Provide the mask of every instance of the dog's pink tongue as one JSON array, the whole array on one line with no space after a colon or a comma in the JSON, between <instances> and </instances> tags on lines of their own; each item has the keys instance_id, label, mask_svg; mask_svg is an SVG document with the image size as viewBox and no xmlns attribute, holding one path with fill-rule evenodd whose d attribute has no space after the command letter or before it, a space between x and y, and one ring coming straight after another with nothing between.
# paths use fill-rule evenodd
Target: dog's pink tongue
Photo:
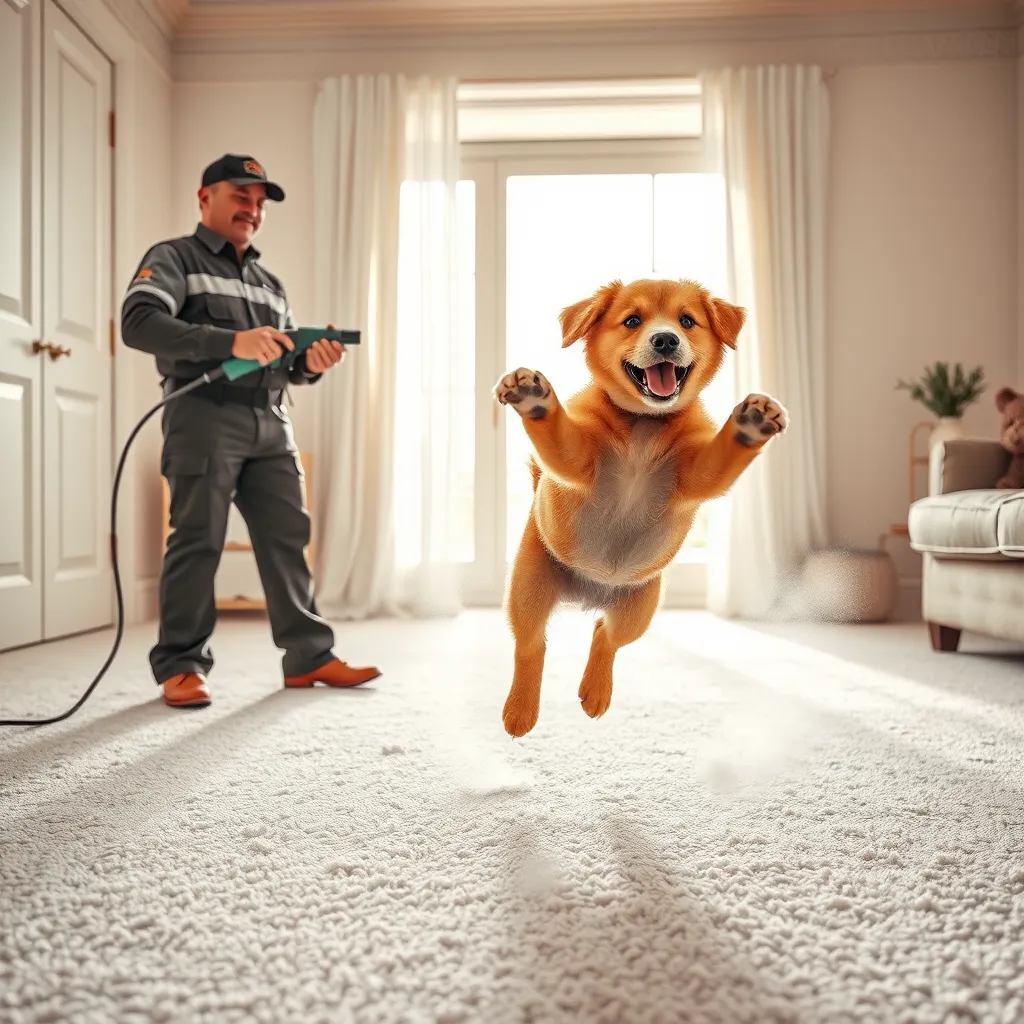
<instances>
[{"instance_id":1,"label":"dog's pink tongue","mask_svg":"<svg viewBox=\"0 0 1024 1024\"><path fill-rule=\"evenodd\" d=\"M648 386L653 393L661 397L669 397L675 392L676 382L674 367L672 363L665 362L646 368L646 377Z\"/></svg>"}]
</instances>

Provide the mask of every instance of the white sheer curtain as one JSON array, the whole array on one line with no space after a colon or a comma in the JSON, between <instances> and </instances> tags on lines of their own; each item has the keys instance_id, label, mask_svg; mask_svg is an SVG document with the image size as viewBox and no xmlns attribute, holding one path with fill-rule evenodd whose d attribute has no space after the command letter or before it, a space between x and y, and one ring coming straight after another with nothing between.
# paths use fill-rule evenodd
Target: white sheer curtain
<instances>
[{"instance_id":1,"label":"white sheer curtain","mask_svg":"<svg viewBox=\"0 0 1024 1024\"><path fill-rule=\"evenodd\" d=\"M319 530L316 557L317 598L321 611L332 618L355 619L380 614L451 614L459 609L459 597L446 526L452 521L450 449L454 439L448 371L455 352L452 326L456 275L454 236L458 153L454 81L381 75L335 77L322 83L316 100L312 154L315 182L315 321L363 331L362 346L350 350L343 365L316 384L313 449L316 471L312 510ZM423 539L411 563L398 563L395 523L407 531L412 523Z\"/></svg>"},{"instance_id":2,"label":"white sheer curtain","mask_svg":"<svg viewBox=\"0 0 1024 1024\"><path fill-rule=\"evenodd\" d=\"M801 611L795 581L805 553L827 544L826 483L826 214L829 141L829 108L827 91L820 68L762 66L701 73L707 170L723 175L726 189L730 299L749 311L734 360L737 396L766 391L790 410L791 427L745 472L714 517L709 548L708 606L716 614L749 618L785 617Z\"/></svg>"},{"instance_id":3,"label":"white sheer curtain","mask_svg":"<svg viewBox=\"0 0 1024 1024\"><path fill-rule=\"evenodd\" d=\"M462 443L458 387L461 378L458 312L457 190L459 175L456 80L419 78L404 84L407 124L399 272L400 319L398 344L396 484L399 537L407 542L398 546L399 598L403 608L418 616L453 615L460 609L460 566L456 559L457 465Z\"/></svg>"}]
</instances>

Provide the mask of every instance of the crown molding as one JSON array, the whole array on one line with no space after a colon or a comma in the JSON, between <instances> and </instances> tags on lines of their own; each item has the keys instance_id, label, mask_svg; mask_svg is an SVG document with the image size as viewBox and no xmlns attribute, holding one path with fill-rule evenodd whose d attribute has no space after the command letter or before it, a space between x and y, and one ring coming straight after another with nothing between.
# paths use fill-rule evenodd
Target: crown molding
<instances>
[{"instance_id":1,"label":"crown molding","mask_svg":"<svg viewBox=\"0 0 1024 1024\"><path fill-rule=\"evenodd\" d=\"M663 3L638 0L628 23L612 20L605 21L589 16L585 27L500 24L484 27L432 23L420 28L339 26L336 9L317 4L301 4L313 20L311 28L293 8L285 25L278 22L274 5L238 4L248 10L263 5L266 14L242 27L229 28L226 21L216 32L209 23L204 31L189 35L197 24L185 20L173 45L175 55L306 50L360 55L365 51L396 53L440 48L460 52L506 47L514 50L532 46L540 51L621 45L645 45L687 48L712 44L773 44L784 50L801 50L822 42L826 49L848 50L858 62L862 54L875 53L882 59L947 59L1013 55L1016 51L1016 16L1006 7L952 10L929 15L913 12L879 13L858 16L776 17L694 20L666 17Z\"/></svg>"},{"instance_id":2,"label":"crown molding","mask_svg":"<svg viewBox=\"0 0 1024 1024\"><path fill-rule=\"evenodd\" d=\"M693 32L666 39L666 32L631 35L610 32L583 40L578 33L513 34L509 33L462 35L457 38L390 37L277 37L272 40L197 40L178 43L174 57L174 79L180 82L318 81L342 73L454 74L463 82L593 79L597 68L604 79L695 75L705 68L771 63L817 63L831 73L846 67L891 64L1016 59L1018 31L1010 29L898 34L731 39L694 37Z\"/></svg>"},{"instance_id":3,"label":"crown molding","mask_svg":"<svg viewBox=\"0 0 1024 1024\"><path fill-rule=\"evenodd\" d=\"M676 59L686 63L697 48L704 63L729 59L819 60L833 64L917 60L981 59L1024 55L1024 0L983 0L973 9L946 6L924 10L942 0L906 0L918 9L893 12L888 0L855 0L887 8L859 14L815 16L776 15L751 17L698 17L693 13L713 3L721 16L721 0L694 0L684 9L677 0L636 0L625 22L620 0L563 0L555 7L542 0L507 0L502 7L479 0L423 0L436 6L416 18L378 0L357 0L353 3L307 0L294 4L274 0L102 0L161 69L176 78L179 65L187 80L209 63L203 56L251 53L259 57L278 51L286 64L296 65L301 52L321 55L319 75L337 73L337 65L326 54L345 55L354 70L395 69L389 62L396 54L408 59L410 72L440 66L424 53L435 48L458 64L457 73L482 79L510 73L524 77L525 48L535 48L549 68L538 73L551 75L558 71L549 57L556 49L568 54L577 47L593 60L596 50L611 46L610 63L601 73L643 75L644 68L628 58L620 70L615 46L676 47ZM585 60L563 70L564 76L593 76ZM285 77L310 78L308 70L296 66ZM22 10L33 0L5 0L13 9ZM792 0L770 0L778 11ZM448 18L438 16L437 3L449 12ZM476 51L485 58L477 62L466 56ZM661 61L674 74L680 67Z\"/></svg>"},{"instance_id":4,"label":"crown molding","mask_svg":"<svg viewBox=\"0 0 1024 1024\"><path fill-rule=\"evenodd\" d=\"M154 20L159 24L169 41L173 41L189 10L189 0L137 0L137 2L146 7L151 13Z\"/></svg>"},{"instance_id":5,"label":"crown molding","mask_svg":"<svg viewBox=\"0 0 1024 1024\"><path fill-rule=\"evenodd\" d=\"M711 58L709 48L734 46L730 59L771 59L748 56L777 50L779 60L816 59L834 64L905 60L984 59L1024 54L1024 0L983 0L971 8L941 6L942 0L904 0L916 7L893 12L889 0L855 0L882 8L858 14L801 16L762 13L755 17L721 16L723 0L693 0L682 8L678 0L636 0L626 17L621 0L509 0L497 5L476 0L422 0L433 7L416 15L408 0L404 9L375 0L355 0L351 3L307 0L295 4L272 0L102 0L163 70L170 74L176 63L189 64L189 57L216 54L283 52L286 63L303 51L354 55L356 65L379 69L382 56L401 53L412 56L412 64L423 63L423 50L448 50L466 75L466 53L493 51L500 60L502 48L545 51L638 45L680 47L679 56L699 48ZM776 11L807 0L768 0ZM593 69L567 68L565 74L587 77ZM520 68L526 58L513 51L509 61ZM486 65L471 72L479 79L488 79ZM18 10L33 0L5 0ZM696 16L712 6L718 17ZM736 11L744 4L755 0L732 0ZM631 73L642 76L643 68L635 67Z\"/></svg>"},{"instance_id":6,"label":"crown molding","mask_svg":"<svg viewBox=\"0 0 1024 1024\"><path fill-rule=\"evenodd\" d=\"M856 11L829 15L817 14L818 4L802 0L635 0L627 5L621 0L509 0L500 3L475 0L426 0L395 5L374 0L347 0L343 3L320 0L192 0L154 0L175 7L175 32L180 39L194 38L332 34L367 38L381 33L389 37L408 34L435 36L449 32L578 30L586 32L595 28L677 30L712 25L737 27L782 24L798 27L828 20L860 22L915 22L921 28L946 22L1004 27L1019 24L1013 0L984 0L968 5L959 0L902 0L902 5L894 9L893 0L855 0Z\"/></svg>"},{"instance_id":7,"label":"crown molding","mask_svg":"<svg viewBox=\"0 0 1024 1024\"><path fill-rule=\"evenodd\" d=\"M173 35L169 26L162 22L159 13L155 8L157 0L99 0L106 7L129 33L133 39L152 59L163 72L170 76L172 61L172 45Z\"/></svg>"}]
</instances>

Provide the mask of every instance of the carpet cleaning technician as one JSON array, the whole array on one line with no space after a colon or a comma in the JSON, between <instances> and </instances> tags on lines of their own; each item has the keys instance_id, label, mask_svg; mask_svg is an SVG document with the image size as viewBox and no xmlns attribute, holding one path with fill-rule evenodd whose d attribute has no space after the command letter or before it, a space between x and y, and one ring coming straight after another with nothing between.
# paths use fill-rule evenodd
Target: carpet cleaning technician
<instances>
[{"instance_id":1,"label":"carpet cleaning technician","mask_svg":"<svg viewBox=\"0 0 1024 1024\"><path fill-rule=\"evenodd\" d=\"M171 531L161 572L159 637L150 654L151 669L168 706L203 707L212 701L207 680L214 662L210 641L216 621L214 580L224 546L230 507L234 501L246 523L263 586L274 643L283 651L284 686L354 686L381 675L376 667L353 667L334 656L334 632L317 610L305 548L311 539L301 464L284 398L288 385L311 385L345 358L342 345L321 340L297 356L285 331L296 327L282 282L262 266L252 240L263 222L265 201L283 202L285 194L253 157L226 154L204 170L198 194L202 220L193 234L160 242L147 251L126 293L122 309L122 335L127 346L153 355L167 394L233 357L257 360L264 369L233 382L215 380L163 407L161 471L169 483ZM267 365L285 355L277 367Z\"/></svg>"}]
</instances>

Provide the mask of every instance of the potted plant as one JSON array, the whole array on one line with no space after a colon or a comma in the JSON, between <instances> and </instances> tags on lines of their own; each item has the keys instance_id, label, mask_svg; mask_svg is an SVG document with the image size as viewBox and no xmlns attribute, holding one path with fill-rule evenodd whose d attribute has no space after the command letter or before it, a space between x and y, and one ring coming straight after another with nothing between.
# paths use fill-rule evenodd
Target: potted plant
<instances>
[{"instance_id":1,"label":"potted plant","mask_svg":"<svg viewBox=\"0 0 1024 1024\"><path fill-rule=\"evenodd\" d=\"M922 378L915 382L898 381L896 388L908 391L912 400L918 401L937 417L939 422L929 436L929 448L939 441L963 436L961 418L966 408L976 400L984 390L983 371L979 365L966 375L961 364L957 362L951 374L948 362L936 362L933 366L925 368Z\"/></svg>"}]
</instances>

